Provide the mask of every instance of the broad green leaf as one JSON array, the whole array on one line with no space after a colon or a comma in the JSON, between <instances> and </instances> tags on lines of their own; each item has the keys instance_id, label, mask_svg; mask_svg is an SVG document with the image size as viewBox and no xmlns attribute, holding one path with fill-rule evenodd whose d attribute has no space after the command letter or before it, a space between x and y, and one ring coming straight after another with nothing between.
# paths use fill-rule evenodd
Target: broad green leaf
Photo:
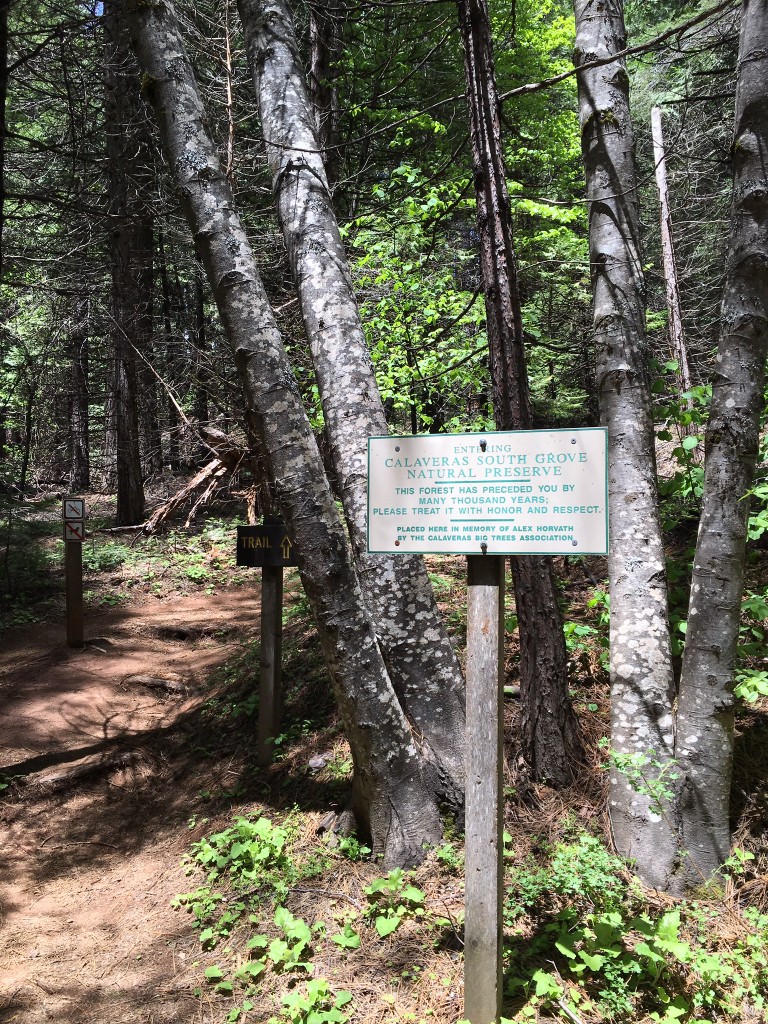
<instances>
[{"instance_id":1,"label":"broad green leaf","mask_svg":"<svg viewBox=\"0 0 768 1024\"><path fill-rule=\"evenodd\" d=\"M381 937L385 937L395 931L400 924L401 918L397 916L378 916L375 920L375 926L378 933Z\"/></svg>"}]
</instances>

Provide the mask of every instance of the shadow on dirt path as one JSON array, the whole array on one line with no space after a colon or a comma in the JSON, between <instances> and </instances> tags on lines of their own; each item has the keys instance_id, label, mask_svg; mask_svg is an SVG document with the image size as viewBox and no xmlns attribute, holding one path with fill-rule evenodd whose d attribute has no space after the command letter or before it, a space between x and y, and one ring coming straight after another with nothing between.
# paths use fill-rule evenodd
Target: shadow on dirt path
<instances>
[{"instance_id":1,"label":"shadow on dirt path","mask_svg":"<svg viewBox=\"0 0 768 1024\"><path fill-rule=\"evenodd\" d=\"M189 1024L210 1019L204 1002L192 996L191 969L199 945L188 920L169 908L172 897L190 887L179 860L198 832L189 828L190 808L203 787L227 780L236 789L239 770L205 747L205 681L212 671L240 650L240 641L257 635L259 607L253 592L235 588L207 596L183 597L102 611L86 625L87 646L80 652L65 647L62 624L38 626L5 642L0 658L0 781L19 776L0 796L0 896L0 1020L22 1024L55 1021L59 1024Z\"/></svg>"}]
</instances>

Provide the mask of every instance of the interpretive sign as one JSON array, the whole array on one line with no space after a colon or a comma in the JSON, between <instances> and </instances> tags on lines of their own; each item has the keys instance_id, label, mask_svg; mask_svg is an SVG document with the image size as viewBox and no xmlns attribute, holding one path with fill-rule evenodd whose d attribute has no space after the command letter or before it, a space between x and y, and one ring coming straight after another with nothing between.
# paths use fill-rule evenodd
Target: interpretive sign
<instances>
[{"instance_id":1,"label":"interpretive sign","mask_svg":"<svg viewBox=\"0 0 768 1024\"><path fill-rule=\"evenodd\" d=\"M607 475L607 430L600 428L375 437L369 438L368 545L369 552L480 554L607 554L608 532Z\"/></svg>"},{"instance_id":2,"label":"interpretive sign","mask_svg":"<svg viewBox=\"0 0 768 1024\"><path fill-rule=\"evenodd\" d=\"M292 543L286 532L285 524L278 522L268 522L262 525L250 526L238 526L237 534L236 565L241 566L259 567L270 566L294 566L298 564L295 557Z\"/></svg>"}]
</instances>

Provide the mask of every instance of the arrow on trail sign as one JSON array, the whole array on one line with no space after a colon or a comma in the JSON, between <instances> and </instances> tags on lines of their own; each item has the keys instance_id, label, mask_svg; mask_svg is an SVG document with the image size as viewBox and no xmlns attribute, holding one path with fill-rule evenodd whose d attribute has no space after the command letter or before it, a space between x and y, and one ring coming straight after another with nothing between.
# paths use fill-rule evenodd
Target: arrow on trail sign
<instances>
[{"instance_id":1,"label":"arrow on trail sign","mask_svg":"<svg viewBox=\"0 0 768 1024\"><path fill-rule=\"evenodd\" d=\"M286 532L285 524L275 520L256 526L238 526L237 531L237 565L255 567L271 566L276 567L297 565L292 543Z\"/></svg>"}]
</instances>

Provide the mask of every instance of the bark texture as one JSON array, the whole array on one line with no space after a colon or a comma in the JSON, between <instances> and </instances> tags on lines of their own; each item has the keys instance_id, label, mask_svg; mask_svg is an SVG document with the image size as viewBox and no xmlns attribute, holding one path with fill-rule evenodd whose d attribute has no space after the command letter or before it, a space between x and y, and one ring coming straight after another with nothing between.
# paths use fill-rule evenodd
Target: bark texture
<instances>
[{"instance_id":1,"label":"bark texture","mask_svg":"<svg viewBox=\"0 0 768 1024\"><path fill-rule=\"evenodd\" d=\"M256 89L279 215L319 385L331 457L351 537L358 574L388 669L404 708L414 727L443 797L456 808L463 800L464 686L459 664L442 622L421 557L367 553L367 437L389 432L364 334L317 139L314 118L295 39L291 12L285 0L238 0Z\"/></svg>"},{"instance_id":2,"label":"bark texture","mask_svg":"<svg viewBox=\"0 0 768 1024\"><path fill-rule=\"evenodd\" d=\"M688 363L674 248L673 235L666 170L666 161L661 108L654 106L651 112L652 135L654 152L655 172L660 204L660 228L666 299L669 321L669 334L672 354L678 365L677 375L680 394L691 389L691 378Z\"/></svg>"},{"instance_id":3,"label":"bark texture","mask_svg":"<svg viewBox=\"0 0 768 1024\"><path fill-rule=\"evenodd\" d=\"M71 466L70 485L72 490L87 489L90 485L89 438L89 384L88 380L89 364L89 300L87 295L77 297L73 305L70 344L69 342L71 364L70 419Z\"/></svg>"},{"instance_id":4,"label":"bark texture","mask_svg":"<svg viewBox=\"0 0 768 1024\"><path fill-rule=\"evenodd\" d=\"M8 68L8 14L11 4L11 0L0 0L0 275L2 275L4 259L5 198L6 194L5 180L6 105L9 73Z\"/></svg>"},{"instance_id":5,"label":"bark texture","mask_svg":"<svg viewBox=\"0 0 768 1024\"><path fill-rule=\"evenodd\" d=\"M354 759L353 805L359 825L372 836L374 850L383 854L385 865L415 863L423 857L423 844L436 842L442 830L434 796L422 776L422 760L389 680L353 568L350 549L323 471L322 462L229 185L205 125L205 114L171 3L129 0L128 9L134 43L145 74L145 89L158 117L163 145L247 395L249 416L258 436L267 470L297 553L303 583L314 610L323 648Z\"/></svg>"},{"instance_id":6,"label":"bark texture","mask_svg":"<svg viewBox=\"0 0 768 1024\"><path fill-rule=\"evenodd\" d=\"M674 755L673 678L668 625L665 565L656 486L654 433L645 363L645 289L640 246L633 131L629 111L629 82L622 60L578 73L579 112L589 208L589 236L598 385L602 421L609 431L610 601L612 746L618 756L634 755L666 765ZM610 813L615 843L621 854L636 859L638 874L647 882L664 890L671 886L677 863L676 823L672 806L662 814L648 797L631 786L625 774L613 770L610 783ZM576 0L576 67L626 47L622 0ZM652 782L655 773L650 763L644 770Z\"/></svg>"},{"instance_id":7,"label":"bark texture","mask_svg":"<svg viewBox=\"0 0 768 1024\"><path fill-rule=\"evenodd\" d=\"M465 65L480 248L485 298L494 409L497 429L531 429L532 419L511 216L500 133L499 112L488 11L485 0L461 0L458 6ZM519 556L511 558L521 646L521 740L523 755L536 780L563 786L571 781L583 757L578 722L568 696L567 656L551 558Z\"/></svg>"},{"instance_id":8,"label":"bark texture","mask_svg":"<svg viewBox=\"0 0 768 1024\"><path fill-rule=\"evenodd\" d=\"M113 358L108 429L115 462L117 500L116 521L119 526L142 522L144 510L144 496L140 455L137 365L136 350L146 351L151 333L152 258L153 233L151 217L142 209L137 190L137 163L141 161L143 148L139 141L138 125L140 105L139 87L129 47L120 3L110 0L105 4L102 21L105 41L105 97L104 104L108 189L108 235L112 278L111 329L113 340Z\"/></svg>"},{"instance_id":9,"label":"bark texture","mask_svg":"<svg viewBox=\"0 0 768 1024\"><path fill-rule=\"evenodd\" d=\"M721 330L707 433L704 496L694 566L678 713L677 754L684 771L682 814L686 882L693 887L716 872L730 852L729 797L733 752L733 673L741 607L749 499L744 498L751 485L758 451L768 337L768 5L765 0L745 0L742 9L732 161L733 197L730 246L721 314Z\"/></svg>"},{"instance_id":10,"label":"bark texture","mask_svg":"<svg viewBox=\"0 0 768 1024\"><path fill-rule=\"evenodd\" d=\"M310 10L310 35L311 49L309 87L326 176L331 190L336 183L341 159L338 132L340 110L335 80L337 73L335 65L341 57L343 41L342 36L344 11L339 0L330 0L326 4L312 6Z\"/></svg>"}]
</instances>

